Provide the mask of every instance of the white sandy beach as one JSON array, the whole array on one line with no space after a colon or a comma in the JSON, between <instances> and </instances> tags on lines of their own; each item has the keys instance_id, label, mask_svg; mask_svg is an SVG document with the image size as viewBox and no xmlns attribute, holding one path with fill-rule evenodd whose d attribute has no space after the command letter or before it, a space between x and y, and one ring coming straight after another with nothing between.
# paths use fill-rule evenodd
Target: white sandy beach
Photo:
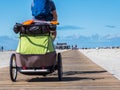
<instances>
[{"instance_id":1,"label":"white sandy beach","mask_svg":"<svg viewBox=\"0 0 120 90\"><path fill-rule=\"evenodd\" d=\"M14 53L14 51L3 51L5 52L0 52L0 68L6 67L9 66L10 56L11 58L12 53Z\"/></svg>"},{"instance_id":2,"label":"white sandy beach","mask_svg":"<svg viewBox=\"0 0 120 90\"><path fill-rule=\"evenodd\" d=\"M85 50L81 49L79 51L81 52L89 58L95 63L97 64L112 74L117 78L120 80L120 49L89 49Z\"/></svg>"}]
</instances>

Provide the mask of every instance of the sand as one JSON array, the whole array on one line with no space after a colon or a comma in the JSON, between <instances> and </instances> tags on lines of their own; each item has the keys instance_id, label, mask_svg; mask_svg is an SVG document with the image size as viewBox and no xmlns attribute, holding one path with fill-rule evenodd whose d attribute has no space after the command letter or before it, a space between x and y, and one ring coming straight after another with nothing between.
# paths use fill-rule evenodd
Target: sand
<instances>
[{"instance_id":1,"label":"sand","mask_svg":"<svg viewBox=\"0 0 120 90\"><path fill-rule=\"evenodd\" d=\"M120 80L120 49L89 49L85 50L81 49L79 51L81 52L86 56L92 60L92 61L100 66L112 74L114 75L112 76L114 76Z\"/></svg>"},{"instance_id":2,"label":"sand","mask_svg":"<svg viewBox=\"0 0 120 90\"><path fill-rule=\"evenodd\" d=\"M12 53L16 52L14 51L3 51L5 52L0 52L0 68L1 68L9 66L10 56L11 58Z\"/></svg>"}]
</instances>

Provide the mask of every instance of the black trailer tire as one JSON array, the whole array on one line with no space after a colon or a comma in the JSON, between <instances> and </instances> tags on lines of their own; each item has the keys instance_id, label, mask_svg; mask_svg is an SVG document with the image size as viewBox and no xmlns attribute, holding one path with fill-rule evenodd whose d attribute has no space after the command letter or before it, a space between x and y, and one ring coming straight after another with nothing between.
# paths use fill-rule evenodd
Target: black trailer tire
<instances>
[{"instance_id":1,"label":"black trailer tire","mask_svg":"<svg viewBox=\"0 0 120 90\"><path fill-rule=\"evenodd\" d=\"M63 70L62 65L62 60L61 53L58 53L58 80L61 81L62 81Z\"/></svg>"},{"instance_id":2,"label":"black trailer tire","mask_svg":"<svg viewBox=\"0 0 120 90\"><path fill-rule=\"evenodd\" d=\"M16 58L15 54L12 54L10 60L10 64L9 68L10 72L10 77L11 81L16 82L17 75L17 71Z\"/></svg>"}]
</instances>

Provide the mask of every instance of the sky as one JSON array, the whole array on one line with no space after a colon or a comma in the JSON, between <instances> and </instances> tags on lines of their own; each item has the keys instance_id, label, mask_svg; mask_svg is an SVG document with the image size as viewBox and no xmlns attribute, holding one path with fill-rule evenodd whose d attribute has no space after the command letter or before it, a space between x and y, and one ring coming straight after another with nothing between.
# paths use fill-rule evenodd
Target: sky
<instances>
[{"instance_id":1,"label":"sky","mask_svg":"<svg viewBox=\"0 0 120 90\"><path fill-rule=\"evenodd\" d=\"M82 43L81 38L85 40L89 42L93 42L88 40L89 38L93 38L93 41L97 40L98 42L103 41L107 39L114 38L119 38L120 36L120 0L53 0L56 6L57 11L58 15L58 20L60 24L57 29L57 37L56 42L66 42L76 44L74 43L78 44ZM32 19L31 10L31 6L32 0L0 0L0 11L1 9L0 16L0 36L6 36L14 38L15 38L19 35L16 35L13 31L13 27L17 21L17 23L21 23L27 20ZM120 45L120 43L117 43L117 45ZM99 40L98 41L99 38L103 38Z\"/></svg>"}]
</instances>

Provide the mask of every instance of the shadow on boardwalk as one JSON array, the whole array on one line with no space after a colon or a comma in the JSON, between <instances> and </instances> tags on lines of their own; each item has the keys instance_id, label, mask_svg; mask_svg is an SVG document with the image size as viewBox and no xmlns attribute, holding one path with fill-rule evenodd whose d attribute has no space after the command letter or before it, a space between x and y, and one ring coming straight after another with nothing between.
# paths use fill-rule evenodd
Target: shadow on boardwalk
<instances>
[{"instance_id":1,"label":"shadow on boardwalk","mask_svg":"<svg viewBox=\"0 0 120 90\"><path fill-rule=\"evenodd\" d=\"M65 82L69 81L73 81L86 80L92 80L103 79L105 78L96 78L82 77L73 77L74 76L72 75L85 74L94 74L94 73L96 74L108 72L104 70L102 71L68 71L63 73L64 76L63 77L61 82L63 82L67 81ZM57 82L58 81L59 82L57 77L46 77L42 78L36 77L38 78L33 78L29 80L26 81L31 82ZM52 74L52 76L55 75L55 76L58 74ZM73 76L71 77L69 76Z\"/></svg>"}]
</instances>

